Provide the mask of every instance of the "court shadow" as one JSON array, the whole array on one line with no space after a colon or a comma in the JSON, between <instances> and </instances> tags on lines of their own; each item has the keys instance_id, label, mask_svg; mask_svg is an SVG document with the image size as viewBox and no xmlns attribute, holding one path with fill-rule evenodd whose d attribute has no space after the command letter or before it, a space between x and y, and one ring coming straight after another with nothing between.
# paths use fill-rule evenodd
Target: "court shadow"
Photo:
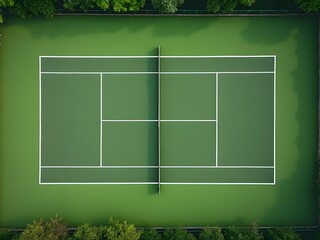
<instances>
[{"instance_id":1,"label":"court shadow","mask_svg":"<svg viewBox=\"0 0 320 240\"><path fill-rule=\"evenodd\" d=\"M317 177L318 125L317 121L318 103L318 40L317 36L318 30L317 17L296 16L292 17L281 17L273 18L268 21L264 18L257 17L255 21L251 21L243 32L243 37L253 45L262 45L275 48L274 52L267 52L266 54L277 54L277 112L276 129L277 133L276 140L277 159L276 182L275 186L264 186L265 190L274 193L271 206L262 221L274 226L312 226L318 224L316 183ZM280 50L279 46L283 46L287 50Z\"/></svg>"},{"instance_id":2,"label":"court shadow","mask_svg":"<svg viewBox=\"0 0 320 240\"><path fill-rule=\"evenodd\" d=\"M158 76L156 75L151 79L156 81L156 85L153 81L148 81L147 90L148 88L148 113L149 119L157 119L158 106L155 106L158 96L157 97L158 91ZM153 146L155 141L154 140L155 136L158 137L158 132L153 132L158 130L153 125L149 129L148 134L148 153L147 153L149 161L148 164L150 166L158 166L158 146ZM158 185L151 184L153 185L148 185L148 193L151 195L158 194ZM151 179L155 182L159 181L157 173L155 176L155 171L150 169L149 174L149 179ZM157 62L150 60L148 63L148 69L153 69L157 72L159 66L155 65ZM158 48L154 48L148 52L148 55L154 56L158 56ZM155 122L153 124L157 125L159 123ZM158 143L158 141L155 142Z\"/></svg>"},{"instance_id":3,"label":"court shadow","mask_svg":"<svg viewBox=\"0 0 320 240\"><path fill-rule=\"evenodd\" d=\"M153 35L160 38L165 38L175 36L182 36L186 37L194 34L208 27L213 22L218 18L212 17L198 17L166 16L162 16L155 19L154 24L153 31Z\"/></svg>"},{"instance_id":4,"label":"court shadow","mask_svg":"<svg viewBox=\"0 0 320 240\"><path fill-rule=\"evenodd\" d=\"M151 195L159 195L160 197L158 190L158 185L148 185L148 194Z\"/></svg>"},{"instance_id":5,"label":"court shadow","mask_svg":"<svg viewBox=\"0 0 320 240\"><path fill-rule=\"evenodd\" d=\"M99 34L107 34L105 37L113 38L112 34L118 33L125 39L132 42L135 36L126 34L137 34L144 31L143 36L146 42L150 36L154 36L158 38L178 36L189 36L207 27L212 19L196 18L188 17L166 16L167 15L158 17L154 16L150 17L142 16L56 16L52 19L47 20L39 17L32 18L27 20L20 19L12 16L8 16L4 24L4 25L8 27L21 25L26 28L30 33L34 39L85 36L92 34L97 34L97 38L100 38Z\"/></svg>"},{"instance_id":6,"label":"court shadow","mask_svg":"<svg viewBox=\"0 0 320 240\"><path fill-rule=\"evenodd\" d=\"M280 42L284 41L291 35L295 28L295 27L288 28L287 21L282 21L283 17L278 17L274 24L270 24L270 23L266 18L258 17L250 17L255 19L252 21L248 21L247 27L242 31L242 35L245 40L254 44L265 45L269 45L276 44Z\"/></svg>"},{"instance_id":7,"label":"court shadow","mask_svg":"<svg viewBox=\"0 0 320 240\"><path fill-rule=\"evenodd\" d=\"M3 196L3 190L5 186L4 175L5 167L3 166L4 162L4 161L1 160L4 158L3 154L4 152L2 148L4 148L4 136L0 135L0 196ZM3 84L4 84L2 80L4 78L1 76L3 65L3 58L0 58L0 95L2 95L2 91L4 90ZM0 132L2 132L3 128L5 128L4 122L2 117L0 119ZM6 116L5 115L3 110L3 106L1 103L0 106L0 116ZM4 199L0 197L0 206L3 206L2 202L3 200ZM1 56L1 51L2 49L0 46L0 54ZM0 222L2 222L1 215L0 217ZM1 209L0 207L0 212L2 212Z\"/></svg>"}]
</instances>

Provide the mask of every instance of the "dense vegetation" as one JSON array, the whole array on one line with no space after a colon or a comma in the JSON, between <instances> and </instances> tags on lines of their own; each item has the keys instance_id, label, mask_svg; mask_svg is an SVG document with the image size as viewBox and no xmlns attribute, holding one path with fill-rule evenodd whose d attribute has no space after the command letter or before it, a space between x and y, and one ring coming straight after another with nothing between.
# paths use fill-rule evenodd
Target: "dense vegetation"
<instances>
[{"instance_id":1,"label":"dense vegetation","mask_svg":"<svg viewBox=\"0 0 320 240\"><path fill-rule=\"evenodd\" d=\"M111 11L115 13L124 13L137 12L143 9L147 4L149 10L152 8L160 13L169 14L175 13L179 8L183 9L185 0L0 0L0 23L3 22L1 11L9 12L23 18L28 18L34 16L42 16L46 18L52 18L55 14L57 9L63 9L67 11L81 11L86 12L90 10ZM245 7L249 9L255 4L256 0L197 0L198 3L203 2L206 7L208 12L213 13L231 13L236 9ZM280 0L277 2L285 2L295 6L306 13L319 12L320 8L320 0Z\"/></svg>"},{"instance_id":2,"label":"dense vegetation","mask_svg":"<svg viewBox=\"0 0 320 240\"><path fill-rule=\"evenodd\" d=\"M125 221L121 222L121 221L110 218L109 222L105 225L96 226L88 223L78 226L75 231L69 231L67 225L62 218L57 216L47 221L41 219L34 221L30 224L21 232L15 232L8 230L4 230L0 231L0 240L198 240L262 240L266 239L271 240L297 240L301 239L299 235L293 229L288 227L271 229L263 233L259 231L256 224L249 227L241 227L231 226L224 229L217 227L208 227L201 230L200 234L195 235L182 228L169 228L156 231L155 229L147 228L138 229L132 224L130 224Z\"/></svg>"}]
</instances>

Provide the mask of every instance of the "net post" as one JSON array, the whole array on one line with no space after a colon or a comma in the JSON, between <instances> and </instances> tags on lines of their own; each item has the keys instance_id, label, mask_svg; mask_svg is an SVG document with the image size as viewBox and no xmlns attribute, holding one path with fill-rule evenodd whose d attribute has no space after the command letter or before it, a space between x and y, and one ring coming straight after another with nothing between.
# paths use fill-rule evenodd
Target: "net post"
<instances>
[{"instance_id":1,"label":"net post","mask_svg":"<svg viewBox=\"0 0 320 240\"><path fill-rule=\"evenodd\" d=\"M160 194L161 182L161 157L160 152L161 148L160 143L161 138L160 131L160 120L161 118L160 99L161 101L160 96L161 78L161 67L160 62L161 50L159 45L157 49L158 57L157 75L158 87L158 126L158 194Z\"/></svg>"}]
</instances>

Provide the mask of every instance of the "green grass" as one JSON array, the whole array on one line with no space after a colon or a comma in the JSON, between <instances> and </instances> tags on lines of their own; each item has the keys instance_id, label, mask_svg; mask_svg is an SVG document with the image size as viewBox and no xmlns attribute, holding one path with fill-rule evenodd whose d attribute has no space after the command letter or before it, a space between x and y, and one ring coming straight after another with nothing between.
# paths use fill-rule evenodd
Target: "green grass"
<instances>
[{"instance_id":1,"label":"green grass","mask_svg":"<svg viewBox=\"0 0 320 240\"><path fill-rule=\"evenodd\" d=\"M246 225L256 221L260 226L277 225L315 225L317 221L317 202L315 190L317 146L317 36L318 26L316 17L263 17L259 18L231 17L101 17L58 17L49 21L37 19L27 20L7 19L2 29L2 44L0 54L0 227L23 227L26 223L38 218L47 218L60 213L72 226L84 222L103 223L111 216L120 219L125 219L137 225L156 226L168 226L185 225L190 226L209 225ZM277 56L277 184L272 186L164 186L161 190L161 195L157 195L155 186L82 185L72 186L46 186L38 184L38 126L39 122L38 107L38 55L156 55L156 47L160 44L163 55L251 55L268 54Z\"/></svg>"}]
</instances>

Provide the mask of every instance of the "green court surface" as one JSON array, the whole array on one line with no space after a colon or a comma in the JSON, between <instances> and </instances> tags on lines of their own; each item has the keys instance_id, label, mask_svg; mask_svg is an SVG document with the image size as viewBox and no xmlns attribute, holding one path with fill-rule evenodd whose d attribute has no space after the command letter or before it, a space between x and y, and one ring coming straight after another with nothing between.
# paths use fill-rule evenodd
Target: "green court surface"
<instances>
[{"instance_id":1,"label":"green court surface","mask_svg":"<svg viewBox=\"0 0 320 240\"><path fill-rule=\"evenodd\" d=\"M40 56L40 117L40 184L148 184L237 184L275 184L276 160L275 156L276 56L218 56L163 56L155 57L140 56L120 57Z\"/></svg>"},{"instance_id":2,"label":"green court surface","mask_svg":"<svg viewBox=\"0 0 320 240\"><path fill-rule=\"evenodd\" d=\"M126 220L140 226L164 226L247 225L255 222L261 226L278 226L282 225L313 226L317 224L317 203L316 188L318 64L317 57L318 25L316 17L91 17L57 17L52 20L32 19L24 21L14 18L7 20L2 28L2 43L0 54L0 227L24 227L26 223L38 218L46 218L59 214L73 226L84 222L103 223L110 217ZM161 56L156 50L161 45Z\"/></svg>"}]
</instances>

